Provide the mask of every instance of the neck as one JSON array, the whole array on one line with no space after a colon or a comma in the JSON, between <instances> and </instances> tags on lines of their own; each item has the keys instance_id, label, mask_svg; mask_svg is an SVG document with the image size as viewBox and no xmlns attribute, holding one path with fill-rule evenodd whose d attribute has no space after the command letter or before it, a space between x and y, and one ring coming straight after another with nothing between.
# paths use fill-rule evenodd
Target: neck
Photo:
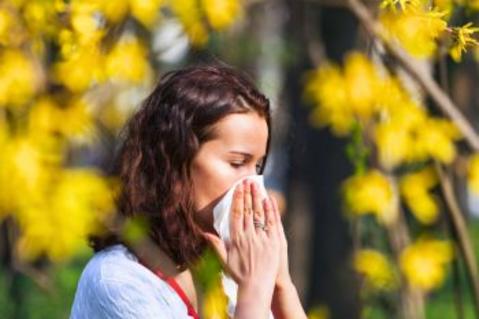
<instances>
[{"instance_id":1,"label":"neck","mask_svg":"<svg viewBox=\"0 0 479 319\"><path fill-rule=\"evenodd\" d=\"M138 257L145 265L148 269L154 270L158 269L164 274L168 277L176 277L182 272L179 268L177 264L157 245L149 238L146 238L140 241L139 241L131 246L135 253Z\"/></svg>"}]
</instances>

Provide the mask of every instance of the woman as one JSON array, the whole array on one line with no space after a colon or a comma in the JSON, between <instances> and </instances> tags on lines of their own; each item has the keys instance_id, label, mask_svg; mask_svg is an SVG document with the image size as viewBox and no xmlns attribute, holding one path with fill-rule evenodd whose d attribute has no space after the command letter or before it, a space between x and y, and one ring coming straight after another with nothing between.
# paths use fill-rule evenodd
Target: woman
<instances>
[{"instance_id":1,"label":"woman","mask_svg":"<svg viewBox=\"0 0 479 319\"><path fill-rule=\"evenodd\" d=\"M148 221L146 241L128 246L116 235L94 238L92 243L96 253L85 268L79 282L70 318L198 318L196 292L189 267L198 259L208 243L215 249L223 263L225 270L237 283L238 291L234 318L267 318L271 310L276 318L306 318L298 296L289 274L286 241L277 206L273 199L260 200L258 186L246 179L236 187L231 212L230 242L224 244L214 231L212 209L231 186L241 178L263 172L270 141L270 113L269 102L246 78L230 68L217 66L205 66L186 69L166 74L127 125L126 135L118 156L118 171L123 187L118 203L119 215L126 219L141 217Z\"/></svg>"}]
</instances>

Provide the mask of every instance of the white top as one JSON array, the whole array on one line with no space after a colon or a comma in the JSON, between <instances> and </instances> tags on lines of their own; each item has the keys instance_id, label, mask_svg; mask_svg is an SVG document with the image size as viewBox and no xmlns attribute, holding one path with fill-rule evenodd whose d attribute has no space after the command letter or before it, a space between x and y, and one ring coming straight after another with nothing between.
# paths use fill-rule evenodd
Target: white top
<instances>
[{"instance_id":1,"label":"white top","mask_svg":"<svg viewBox=\"0 0 479 319\"><path fill-rule=\"evenodd\" d=\"M83 271L79 280L71 312L70 319L164 319L189 319L187 308L182 300L169 284L159 278L151 271L139 263L137 258L123 244L117 244L106 248L94 255L89 261Z\"/></svg>"}]
</instances>

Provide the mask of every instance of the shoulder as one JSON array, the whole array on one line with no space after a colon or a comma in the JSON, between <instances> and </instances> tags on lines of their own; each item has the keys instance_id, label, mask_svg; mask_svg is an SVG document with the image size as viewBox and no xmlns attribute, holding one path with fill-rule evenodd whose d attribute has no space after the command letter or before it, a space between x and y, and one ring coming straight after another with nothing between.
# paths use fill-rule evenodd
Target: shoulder
<instances>
[{"instance_id":1,"label":"shoulder","mask_svg":"<svg viewBox=\"0 0 479 319\"><path fill-rule=\"evenodd\" d=\"M89 261L83 271L79 281L72 310L72 319L89 318L170 318L177 317L175 310L180 306L172 295L170 287L164 282L160 280L152 273L138 262L135 256L130 253L124 245L114 245L96 253ZM79 312L82 316L76 316Z\"/></svg>"}]
</instances>

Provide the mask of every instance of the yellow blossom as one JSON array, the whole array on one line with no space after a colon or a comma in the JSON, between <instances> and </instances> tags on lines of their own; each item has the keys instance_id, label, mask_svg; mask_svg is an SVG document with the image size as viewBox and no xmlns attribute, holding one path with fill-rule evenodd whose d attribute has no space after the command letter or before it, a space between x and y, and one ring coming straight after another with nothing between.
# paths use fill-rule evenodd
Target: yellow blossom
<instances>
[{"instance_id":1,"label":"yellow blossom","mask_svg":"<svg viewBox=\"0 0 479 319\"><path fill-rule=\"evenodd\" d=\"M397 280L392 270L392 264L383 254L378 251L371 249L360 249L354 257L354 269L363 276L367 287L374 290L392 290L397 284Z\"/></svg>"},{"instance_id":2,"label":"yellow blossom","mask_svg":"<svg viewBox=\"0 0 479 319\"><path fill-rule=\"evenodd\" d=\"M376 68L364 54L355 52L348 55L345 60L345 83L349 101L348 102L356 115L360 118L365 120L369 120L375 111L377 106L376 101L376 96L379 90L380 81Z\"/></svg>"},{"instance_id":3,"label":"yellow blossom","mask_svg":"<svg viewBox=\"0 0 479 319\"><path fill-rule=\"evenodd\" d=\"M21 105L33 97L40 85L40 76L37 67L30 57L18 50L6 50L0 54L0 106L14 106Z\"/></svg>"},{"instance_id":4,"label":"yellow blossom","mask_svg":"<svg viewBox=\"0 0 479 319\"><path fill-rule=\"evenodd\" d=\"M476 153L468 159L468 170L467 174L468 186L474 193L479 194L479 154Z\"/></svg>"},{"instance_id":5,"label":"yellow blossom","mask_svg":"<svg viewBox=\"0 0 479 319\"><path fill-rule=\"evenodd\" d=\"M372 170L363 175L357 175L349 178L344 182L343 187L344 200L349 211L354 215L374 214L380 222L387 223L394 221L397 216L397 209L393 186L386 176L376 170Z\"/></svg>"},{"instance_id":6,"label":"yellow blossom","mask_svg":"<svg viewBox=\"0 0 479 319\"><path fill-rule=\"evenodd\" d=\"M114 23L121 21L127 14L129 9L129 0L119 0L113 1L103 0L99 0L99 7L101 11L108 20Z\"/></svg>"},{"instance_id":7,"label":"yellow blossom","mask_svg":"<svg viewBox=\"0 0 479 319\"><path fill-rule=\"evenodd\" d=\"M120 41L107 56L106 65L106 71L107 75L111 80L128 82L133 83L140 83L146 79L150 74L149 66L146 54L146 50L142 44L135 38L128 38Z\"/></svg>"},{"instance_id":8,"label":"yellow blossom","mask_svg":"<svg viewBox=\"0 0 479 319\"><path fill-rule=\"evenodd\" d=\"M453 259L453 247L450 242L442 240L420 239L406 248L400 255L400 267L405 276L410 284L425 291L429 291L439 287L443 283L446 273L446 265Z\"/></svg>"},{"instance_id":9,"label":"yellow blossom","mask_svg":"<svg viewBox=\"0 0 479 319\"><path fill-rule=\"evenodd\" d=\"M170 0L168 3L173 12L183 25L185 32L188 36L192 44L198 46L204 45L208 39L208 35L206 27L202 21L203 17L201 8L197 0Z\"/></svg>"},{"instance_id":10,"label":"yellow blossom","mask_svg":"<svg viewBox=\"0 0 479 319\"><path fill-rule=\"evenodd\" d=\"M228 27L236 20L242 15L242 7L239 0L202 0L202 7L204 8L206 16L212 28L219 30L224 29Z\"/></svg>"},{"instance_id":11,"label":"yellow blossom","mask_svg":"<svg viewBox=\"0 0 479 319\"><path fill-rule=\"evenodd\" d=\"M93 45L94 46L83 47L79 47L75 50L63 60L57 63L54 67L54 75L57 80L73 92L81 92L87 89L95 83L100 83L104 78L104 72L103 68L104 62L104 57L97 46Z\"/></svg>"},{"instance_id":12,"label":"yellow blossom","mask_svg":"<svg viewBox=\"0 0 479 319\"><path fill-rule=\"evenodd\" d=\"M22 10L26 27L27 27L30 33L45 36L53 36L58 28L60 24L57 18L57 9L54 1L26 1Z\"/></svg>"},{"instance_id":13,"label":"yellow blossom","mask_svg":"<svg viewBox=\"0 0 479 319\"><path fill-rule=\"evenodd\" d=\"M51 185L50 195L39 202L35 203L24 202L18 215L18 219L21 231L20 239L17 245L19 256L24 259L31 260L43 254L47 254L55 262L69 257L85 244L85 237L91 232L98 231L104 225L109 223L109 219L114 208L113 189L105 179L94 170L82 169L69 169L59 172L57 183Z\"/></svg>"},{"instance_id":14,"label":"yellow blossom","mask_svg":"<svg viewBox=\"0 0 479 319\"><path fill-rule=\"evenodd\" d=\"M317 104L312 114L312 119L315 124L320 125L330 125L333 132L338 135L346 135L351 129L354 122L354 117L350 106L348 102L348 96L346 90L344 77L338 67L334 65L326 65L306 75L305 95L313 102Z\"/></svg>"},{"instance_id":15,"label":"yellow blossom","mask_svg":"<svg viewBox=\"0 0 479 319\"><path fill-rule=\"evenodd\" d=\"M437 185L438 181L437 175L433 168L429 166L419 171L407 174L400 179L400 187L401 193L404 198L407 205L416 218L421 222L425 224L430 224L436 221L438 216L438 205L430 190Z\"/></svg>"},{"instance_id":16,"label":"yellow blossom","mask_svg":"<svg viewBox=\"0 0 479 319\"><path fill-rule=\"evenodd\" d=\"M400 11L392 10L383 10L380 15L380 20L386 31L385 35L387 39L395 39L412 55L418 57L430 57L436 51L437 47L436 41L439 37L447 28L447 22L443 19L447 13L428 9L423 6L410 6L405 9Z\"/></svg>"},{"instance_id":17,"label":"yellow blossom","mask_svg":"<svg viewBox=\"0 0 479 319\"><path fill-rule=\"evenodd\" d=\"M479 28L475 27L472 27L472 22L466 24L461 27L454 28L452 29L454 34L453 37L454 44L451 47L449 52L452 58L458 63L461 59L462 55L468 47L473 47L471 46L477 47L479 44L479 42L472 36L479 31Z\"/></svg>"},{"instance_id":18,"label":"yellow blossom","mask_svg":"<svg viewBox=\"0 0 479 319\"><path fill-rule=\"evenodd\" d=\"M4 7L0 7L0 44L11 47L19 47L26 39L26 33L22 25L18 22L14 13L10 10Z\"/></svg>"},{"instance_id":19,"label":"yellow blossom","mask_svg":"<svg viewBox=\"0 0 479 319\"><path fill-rule=\"evenodd\" d=\"M209 289L206 292L204 299L204 317L211 319L225 319L229 318L227 314L227 306L228 302L227 298L222 289L221 282L218 281L217 283L211 285Z\"/></svg>"},{"instance_id":20,"label":"yellow blossom","mask_svg":"<svg viewBox=\"0 0 479 319\"><path fill-rule=\"evenodd\" d=\"M418 159L418 153L415 146L416 134L416 129L420 127L426 118L426 114L424 110L414 102L405 100L403 101L393 102L387 101L386 104L389 103L383 114L383 121L377 124L375 128L375 142L377 146L379 160L384 168L391 169L412 160Z\"/></svg>"},{"instance_id":21,"label":"yellow blossom","mask_svg":"<svg viewBox=\"0 0 479 319\"><path fill-rule=\"evenodd\" d=\"M445 119L435 118L428 118L423 124L416 129L417 139L417 145L418 151L423 152L429 156L447 164L452 162L456 155L456 151L454 141L458 140L461 136L458 129L456 127L451 121Z\"/></svg>"},{"instance_id":22,"label":"yellow blossom","mask_svg":"<svg viewBox=\"0 0 479 319\"><path fill-rule=\"evenodd\" d=\"M38 199L42 197L41 191L49 181L51 170L59 164L61 158L42 148L41 145L26 136L21 136L17 137L10 137L4 143L0 157L0 183L1 187L0 192L0 210L13 212L18 208L18 205L27 199L33 200L34 198Z\"/></svg>"},{"instance_id":23,"label":"yellow blossom","mask_svg":"<svg viewBox=\"0 0 479 319\"><path fill-rule=\"evenodd\" d=\"M130 4L132 15L139 21L144 25L149 28L153 27L154 24L159 15L160 8L164 1L165 0L130 0Z\"/></svg>"},{"instance_id":24,"label":"yellow blossom","mask_svg":"<svg viewBox=\"0 0 479 319\"><path fill-rule=\"evenodd\" d=\"M85 99L79 98L73 98L62 110L61 115L62 119L60 129L64 136L68 139L82 143L91 142L95 136L94 125L92 114L92 107Z\"/></svg>"}]
</instances>

